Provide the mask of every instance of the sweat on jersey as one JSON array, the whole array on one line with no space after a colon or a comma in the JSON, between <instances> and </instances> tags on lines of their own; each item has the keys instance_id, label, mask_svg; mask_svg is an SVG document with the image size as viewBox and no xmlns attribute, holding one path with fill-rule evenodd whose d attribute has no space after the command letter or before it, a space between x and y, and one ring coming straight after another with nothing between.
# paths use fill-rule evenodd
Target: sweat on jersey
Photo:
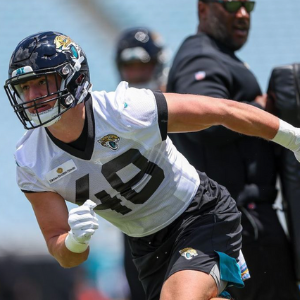
<instances>
[{"instance_id":1,"label":"sweat on jersey","mask_svg":"<svg viewBox=\"0 0 300 300\"><path fill-rule=\"evenodd\" d=\"M144 89L129 88L127 82L121 82L115 92L92 92L91 98L86 102L86 112L88 124L88 136L85 149L81 151L50 137L44 128L40 127L26 132L18 144L15 154L17 165L17 182L22 191L41 192L48 191L58 193L67 201L80 205L89 198L98 204L94 211L99 215L113 224L126 234L135 237L141 237L154 233L167 226L185 211L196 192L200 182L197 172L177 150L167 135L167 104L163 94Z\"/></svg>"}]
</instances>

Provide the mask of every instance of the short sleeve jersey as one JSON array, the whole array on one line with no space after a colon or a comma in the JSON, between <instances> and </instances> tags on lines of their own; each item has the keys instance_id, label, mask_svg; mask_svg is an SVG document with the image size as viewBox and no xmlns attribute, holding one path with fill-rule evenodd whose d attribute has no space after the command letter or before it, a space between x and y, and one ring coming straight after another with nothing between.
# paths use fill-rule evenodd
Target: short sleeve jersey
<instances>
[{"instance_id":1,"label":"short sleeve jersey","mask_svg":"<svg viewBox=\"0 0 300 300\"><path fill-rule=\"evenodd\" d=\"M167 135L167 104L163 94L144 89L129 88L127 82L121 82L115 92L93 92L91 97L86 103L86 113L88 117L88 136L85 149L81 151L50 137L43 127L28 131L18 144L15 154L17 165L17 181L20 188L25 191L38 192L50 191L58 193L66 200L80 205L87 199L91 199L98 204L95 209L96 213L116 226L125 233L134 237L139 237L151 234L165 227L178 217L187 207L196 192L199 185L199 177L196 171L176 149Z\"/></svg>"}]
</instances>

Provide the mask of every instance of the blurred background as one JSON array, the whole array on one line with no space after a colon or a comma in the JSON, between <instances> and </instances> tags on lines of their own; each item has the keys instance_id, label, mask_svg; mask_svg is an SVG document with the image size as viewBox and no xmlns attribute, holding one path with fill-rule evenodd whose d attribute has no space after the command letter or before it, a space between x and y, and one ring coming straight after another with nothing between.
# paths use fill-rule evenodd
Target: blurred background
<instances>
[{"instance_id":1,"label":"blurred background","mask_svg":"<svg viewBox=\"0 0 300 300\"><path fill-rule=\"evenodd\" d=\"M113 299L126 299L128 295L128 288L122 265L123 246L120 233L105 221L100 221L100 228L92 242L90 259L82 266L71 270L62 269L47 252L46 247L30 205L18 188L15 181L15 165L13 155L16 143L25 131L13 112L3 88L0 88L1 109L0 144L0 190L1 194L0 205L0 300L12 300L19 299L26 300L69 299L88 300ZM25 37L36 32L50 30L62 32L81 45L87 55L94 90L114 90L119 81L114 59L116 42L119 35L124 29L135 26L146 26L160 34L169 53L169 64L184 38L196 32L197 25L197 0L83 0L14 0L0 2L0 35L1 45L0 68L0 80L2 87L7 77L7 73L10 56L19 41ZM277 66L300 61L300 0L258 0L252 16L252 25L248 42L237 55L248 64L257 77L263 91L266 91L271 70Z\"/></svg>"}]
</instances>

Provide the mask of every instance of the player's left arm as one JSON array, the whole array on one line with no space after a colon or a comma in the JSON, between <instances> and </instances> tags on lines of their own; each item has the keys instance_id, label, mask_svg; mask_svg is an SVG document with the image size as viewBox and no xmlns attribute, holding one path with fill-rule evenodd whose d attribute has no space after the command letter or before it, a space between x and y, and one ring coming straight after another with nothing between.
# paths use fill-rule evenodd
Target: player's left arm
<instances>
[{"instance_id":1,"label":"player's left arm","mask_svg":"<svg viewBox=\"0 0 300 300\"><path fill-rule=\"evenodd\" d=\"M225 99L220 99L196 95L164 94L167 101L168 111L168 132L185 132L198 131L216 125L222 125L229 129L239 133L251 136L255 136L263 138L267 140L271 140L295 152L296 158L300 161L300 129L293 126L281 120L277 117L269 113L250 105Z\"/></svg>"},{"instance_id":2,"label":"player's left arm","mask_svg":"<svg viewBox=\"0 0 300 300\"><path fill-rule=\"evenodd\" d=\"M242 103L225 99L213 98L205 96L193 95L170 94L166 93L164 95L167 101L168 111L168 132L187 132L198 131L216 125L222 125L234 131L247 135L256 136L270 140L276 135L279 127L279 121L278 117L272 115L262 110L247 104Z\"/></svg>"}]
</instances>

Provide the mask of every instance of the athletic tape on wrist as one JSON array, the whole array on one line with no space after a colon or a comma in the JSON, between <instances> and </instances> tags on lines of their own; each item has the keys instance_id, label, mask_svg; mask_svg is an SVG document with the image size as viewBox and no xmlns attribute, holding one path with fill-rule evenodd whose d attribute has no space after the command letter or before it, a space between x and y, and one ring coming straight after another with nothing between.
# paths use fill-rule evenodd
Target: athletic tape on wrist
<instances>
[{"instance_id":1,"label":"athletic tape on wrist","mask_svg":"<svg viewBox=\"0 0 300 300\"><path fill-rule=\"evenodd\" d=\"M85 251L88 247L90 245L86 244L80 243L75 240L73 236L72 232L69 232L65 240L65 245L69 251L76 253L81 253Z\"/></svg>"},{"instance_id":2,"label":"athletic tape on wrist","mask_svg":"<svg viewBox=\"0 0 300 300\"><path fill-rule=\"evenodd\" d=\"M288 149L292 150L293 151L298 150L300 146L299 141L297 141L296 132L296 128L290 124L282 120L279 120L279 128L277 133L275 136L272 140L272 141L277 143Z\"/></svg>"}]
</instances>

